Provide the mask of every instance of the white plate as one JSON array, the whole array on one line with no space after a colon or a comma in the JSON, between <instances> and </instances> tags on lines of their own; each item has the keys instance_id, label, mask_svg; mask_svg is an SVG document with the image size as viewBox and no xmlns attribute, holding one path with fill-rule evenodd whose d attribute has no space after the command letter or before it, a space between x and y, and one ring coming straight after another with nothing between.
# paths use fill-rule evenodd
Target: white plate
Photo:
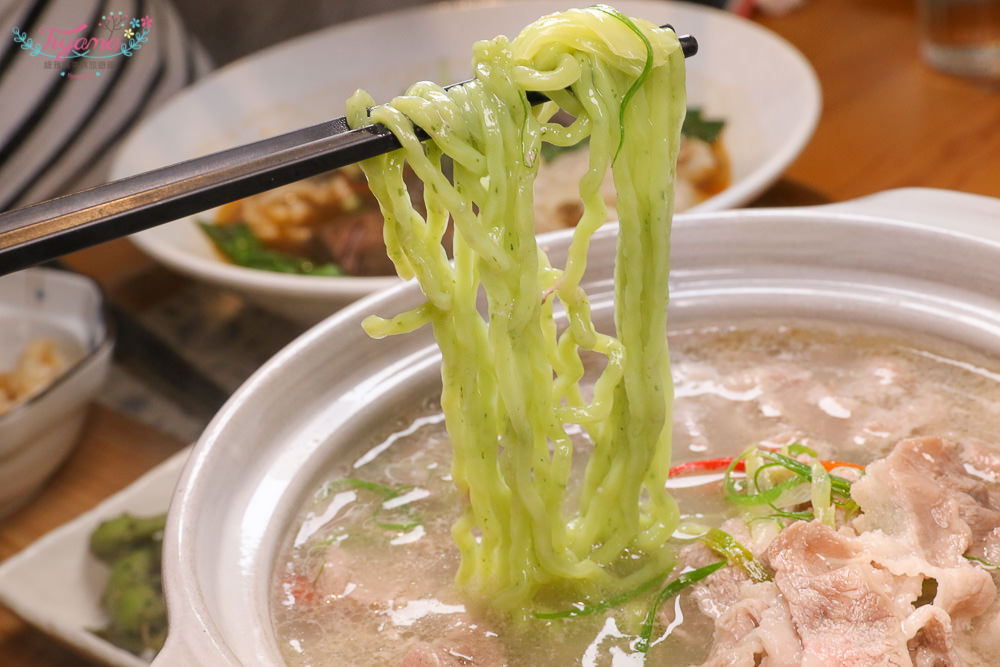
<instances>
[{"instance_id":1,"label":"white plate","mask_svg":"<svg viewBox=\"0 0 1000 667\"><path fill-rule=\"evenodd\" d=\"M475 40L505 34L512 37L540 15L581 4L564 0L534 0L523 2L431 5L339 25L290 41L225 67L172 100L127 137L111 171L118 178L344 115L344 100L361 86L380 101L387 101L417 80L429 79L448 84L470 77L471 45ZM678 31L696 36L701 50L688 61L689 102L728 122L725 139L732 161L732 186L693 209L704 211L742 206L776 180L809 140L820 113L820 89L814 72L804 57L784 40L756 24L729 13L687 3L634 0L615 3L626 14L674 24ZM278 274L230 265L218 259L207 240L190 218L134 235L135 243L158 261L201 280L243 292L260 303L305 322L314 322L345 303L395 282L395 278L329 278Z\"/></svg>"},{"instance_id":2,"label":"white plate","mask_svg":"<svg viewBox=\"0 0 1000 667\"><path fill-rule=\"evenodd\" d=\"M89 553L89 536L101 521L129 512L141 515L157 514L166 510L182 468L190 451L189 446L94 508L49 533L0 565L0 601L24 620L90 659L115 667L146 667L146 661L95 636L88 629L103 626L105 618L98 602L108 575L108 568Z\"/></svg>"}]
</instances>

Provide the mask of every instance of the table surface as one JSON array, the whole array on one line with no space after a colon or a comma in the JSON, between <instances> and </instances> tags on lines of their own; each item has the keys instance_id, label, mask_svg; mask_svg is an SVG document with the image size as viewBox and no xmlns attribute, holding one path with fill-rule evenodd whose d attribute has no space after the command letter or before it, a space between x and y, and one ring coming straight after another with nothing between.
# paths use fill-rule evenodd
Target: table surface
<instances>
[{"instance_id":1,"label":"table surface","mask_svg":"<svg viewBox=\"0 0 1000 667\"><path fill-rule=\"evenodd\" d=\"M782 16L756 16L754 20L780 34L800 50L815 67L823 90L823 112L814 136L780 181L763 194L753 205L788 205L840 201L892 188L913 186L936 187L1000 197L1000 86L948 76L932 70L920 61L912 0L808 0L801 8ZM79 447L32 504L0 521L0 560L9 557L52 529L86 511L183 447L186 442L107 408L94 405ZM115 299L141 309L185 285L185 280L153 265L125 241L117 241L69 256L66 261L75 269L95 277ZM70 653L0 606L0 662L9 667L86 667L94 664Z\"/></svg>"}]
</instances>

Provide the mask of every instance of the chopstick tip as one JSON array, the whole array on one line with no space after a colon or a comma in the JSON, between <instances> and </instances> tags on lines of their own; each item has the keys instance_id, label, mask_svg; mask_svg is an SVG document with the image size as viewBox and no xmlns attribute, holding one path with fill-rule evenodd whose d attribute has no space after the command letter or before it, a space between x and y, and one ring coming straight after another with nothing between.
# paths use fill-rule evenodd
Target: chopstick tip
<instances>
[{"instance_id":1,"label":"chopstick tip","mask_svg":"<svg viewBox=\"0 0 1000 667\"><path fill-rule=\"evenodd\" d=\"M694 56L698 53L698 41L691 35L681 35L679 38L684 56L687 58Z\"/></svg>"}]
</instances>

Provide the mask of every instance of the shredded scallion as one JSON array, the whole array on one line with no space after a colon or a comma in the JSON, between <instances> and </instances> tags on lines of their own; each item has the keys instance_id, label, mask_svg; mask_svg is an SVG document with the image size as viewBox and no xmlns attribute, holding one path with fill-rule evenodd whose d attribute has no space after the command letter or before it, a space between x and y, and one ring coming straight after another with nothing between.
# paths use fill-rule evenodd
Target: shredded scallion
<instances>
[{"instance_id":1,"label":"shredded scallion","mask_svg":"<svg viewBox=\"0 0 1000 667\"><path fill-rule=\"evenodd\" d=\"M728 561L724 560L683 573L662 589L654 601L647 613L641 629L639 638L636 644L636 650L644 653L648 651L650 647L653 628L655 623L657 611L664 602L672 598L685 589L709 576L726 565Z\"/></svg>"},{"instance_id":2,"label":"shredded scallion","mask_svg":"<svg viewBox=\"0 0 1000 667\"><path fill-rule=\"evenodd\" d=\"M759 583L773 579L772 574L751 552L728 533L716 528L712 528L699 538L704 544L719 555L725 557L727 561L742 568L753 582Z\"/></svg>"}]
</instances>

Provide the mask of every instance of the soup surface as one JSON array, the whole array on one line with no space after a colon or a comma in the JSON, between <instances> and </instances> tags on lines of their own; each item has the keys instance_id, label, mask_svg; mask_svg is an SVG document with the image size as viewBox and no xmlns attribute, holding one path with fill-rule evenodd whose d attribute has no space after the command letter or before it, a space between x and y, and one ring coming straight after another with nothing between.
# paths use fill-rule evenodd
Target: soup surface
<instances>
[{"instance_id":1,"label":"soup surface","mask_svg":"<svg viewBox=\"0 0 1000 667\"><path fill-rule=\"evenodd\" d=\"M450 446L439 407L429 400L344 458L298 518L273 575L272 613L276 637L288 665L583 665L804 664L989 664L1000 642L994 563L1000 560L1000 453L992 446L1000 426L1000 363L944 341L821 322L781 323L763 320L737 326L703 326L670 334L675 389L673 463L737 456L751 444L775 448L800 442L822 458L871 465L853 491L862 513L839 518L836 530L817 521L745 522L723 497L721 473L670 480L685 522L724 527L774 571L774 581L751 583L729 566L662 605L647 653L637 650L638 631L656 590L609 609L577 617L519 620L499 618L452 586L459 558L449 531L463 504L449 476ZM678 544L679 571L714 561L703 546ZM942 499L923 513L935 516L936 528L909 524L904 511L927 498ZM952 545L965 539L955 559L930 542L938 537ZM589 442L577 433L578 465L581 471ZM809 616L816 603L823 607L821 623ZM941 508L953 508L954 521L942 517ZM926 480L928 491L913 491ZM795 591L810 592L798 601Z\"/></svg>"}]
</instances>

